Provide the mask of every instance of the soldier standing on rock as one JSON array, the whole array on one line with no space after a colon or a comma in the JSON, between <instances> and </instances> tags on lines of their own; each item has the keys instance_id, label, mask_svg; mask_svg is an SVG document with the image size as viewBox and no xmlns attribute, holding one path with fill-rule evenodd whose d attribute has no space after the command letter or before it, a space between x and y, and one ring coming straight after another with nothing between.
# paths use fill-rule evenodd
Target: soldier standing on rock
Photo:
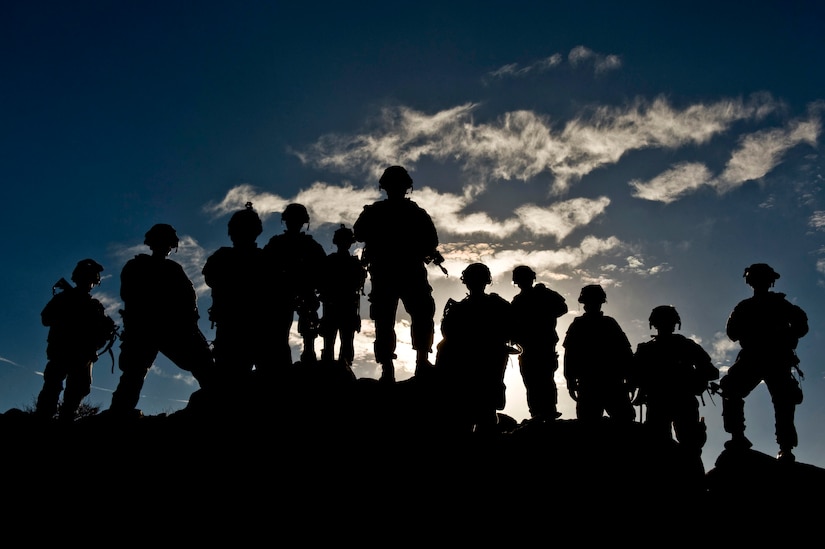
<instances>
[{"instance_id":1,"label":"soldier standing on rock","mask_svg":"<svg viewBox=\"0 0 825 549\"><path fill-rule=\"evenodd\" d=\"M62 278L55 286L54 291L59 289L41 312L42 325L49 327L48 343L46 351L48 360L43 373L43 386L37 398L34 412L38 417L51 418L57 413L60 420L70 421L74 419L83 400L90 393L92 380L92 368L98 357L97 351L116 338L116 324L106 313L100 301L91 296L91 289L100 284L103 267L92 259L85 259L77 263L70 278L77 286L72 286ZM63 400L58 409L60 392L63 391Z\"/></svg>"},{"instance_id":2,"label":"soldier standing on rock","mask_svg":"<svg viewBox=\"0 0 825 549\"><path fill-rule=\"evenodd\" d=\"M340 347L337 359L349 369L354 361L354 335L361 330L360 301L367 273L359 258L348 251L355 242L353 231L342 224L333 234L333 244L338 248L327 256L321 270L321 276L319 284L319 296L322 304L323 314L320 323L320 332L323 338L322 360L329 362L335 361L335 349L336 339L340 339Z\"/></svg>"},{"instance_id":3,"label":"soldier standing on rock","mask_svg":"<svg viewBox=\"0 0 825 549\"><path fill-rule=\"evenodd\" d=\"M178 248L179 240L175 229L170 224L156 224L146 233L144 243L151 249L151 255L142 253L129 260L122 269L120 295L125 306L122 312L124 326L119 355L120 380L113 394L109 412L120 415L141 415L137 406L146 375L158 354L162 353L180 368L192 373L202 388L207 389L214 379L214 362L209 344L198 326L199 314L196 295L193 285L180 264L168 258L172 250Z\"/></svg>"},{"instance_id":4,"label":"soldier standing on rock","mask_svg":"<svg viewBox=\"0 0 825 549\"><path fill-rule=\"evenodd\" d=\"M272 293L267 279L263 251L257 244L257 238L262 232L262 221L250 202L244 208L234 213L228 223L228 233L233 245L221 247L208 257L202 271L206 283L211 289L212 305L209 309L209 317L216 330L213 348L217 374L232 386L249 383L254 372L261 376L270 374L269 370L274 367L274 357L269 340L271 333L269 318L271 313L268 296Z\"/></svg>"},{"instance_id":5,"label":"soldier standing on rock","mask_svg":"<svg viewBox=\"0 0 825 549\"><path fill-rule=\"evenodd\" d=\"M556 345L559 340L556 330L557 319L569 311L564 298L557 292L540 283L534 284L536 277L535 271L526 265L516 266L512 273L512 281L521 290L511 301L514 326L513 331L513 342L521 347L519 358L520 371L526 391L528 407L532 420L553 420L561 416L557 409L558 395L554 375L559 366Z\"/></svg>"},{"instance_id":6,"label":"soldier standing on rock","mask_svg":"<svg viewBox=\"0 0 825 549\"><path fill-rule=\"evenodd\" d=\"M511 303L495 293L486 293L485 288L493 282L489 268L481 263L473 263L463 271L461 279L468 291L468 295L459 301L449 299L445 307L441 327L443 340L439 343L436 364L440 377L446 385L447 395L456 411L449 416L458 423L460 429L470 432L493 432L497 428L498 418L497 410L503 410L506 403L504 376L511 348L507 346L512 337Z\"/></svg>"},{"instance_id":7,"label":"soldier standing on rock","mask_svg":"<svg viewBox=\"0 0 825 549\"><path fill-rule=\"evenodd\" d=\"M314 363L317 359L314 346L318 335L319 321L318 311L320 304L317 292L321 266L326 256L324 248L310 235L303 231L303 225L309 225L310 218L305 205L293 203L286 206L281 215L282 221L286 227L283 233L274 235L263 248L269 264L269 271L275 278L271 281L278 295L274 321L276 325L275 341L278 364L292 365L292 359L289 335L294 316L297 312L298 320L298 332L303 338L303 349L299 359L305 363Z\"/></svg>"},{"instance_id":8,"label":"soldier standing on rock","mask_svg":"<svg viewBox=\"0 0 825 549\"><path fill-rule=\"evenodd\" d=\"M568 329L563 344L565 349L564 372L570 396L576 403L577 419L590 422L600 420L605 411L610 418L619 422L632 422L636 416L630 397L633 390L630 383L633 354L631 345L625 333L614 318L604 314L601 309L607 298L604 290L598 283L582 287L578 301L584 305L584 314L574 319Z\"/></svg>"},{"instance_id":9,"label":"soldier standing on rock","mask_svg":"<svg viewBox=\"0 0 825 549\"><path fill-rule=\"evenodd\" d=\"M405 196L414 184L406 169L400 166L389 166L379 180L379 188L386 192L387 198L365 206L353 227L355 238L365 244L364 259L367 263L371 286L369 295L370 317L375 323L374 355L382 369L381 381L395 382L394 361L397 342L395 327L397 309L400 300L411 320L412 347L417 351L416 375L433 367L428 359L433 345L435 304L425 265L432 262L440 266L444 259L437 250L439 242L436 230L429 213Z\"/></svg>"},{"instance_id":10,"label":"soldier standing on rock","mask_svg":"<svg viewBox=\"0 0 825 549\"><path fill-rule=\"evenodd\" d=\"M744 270L745 281L753 290L753 296L738 303L727 320L726 331L731 341L738 341L741 347L734 363L720 381L723 409L723 424L725 431L731 434L731 439L724 444L727 449L736 450L749 449L752 444L745 436L744 399L761 381L765 382L774 406L776 440L780 449L776 459L791 462L796 461L792 450L799 443L794 422L795 408L802 402L803 396L799 383L794 376L794 368L801 375L798 366L799 361L795 351L799 339L807 334L809 329L807 315L800 307L787 300L784 293L769 291L780 276L766 263L755 263Z\"/></svg>"},{"instance_id":11,"label":"soldier standing on rock","mask_svg":"<svg viewBox=\"0 0 825 549\"><path fill-rule=\"evenodd\" d=\"M634 357L634 379L639 388L634 403L647 405L645 424L651 432L662 440L671 440L673 433L680 446L691 456L700 457L704 445L707 439L706 426L699 412L699 396L708 389L709 382L719 378L719 372L708 353L697 343L681 334L674 333L677 327L681 328L681 320L676 308L667 304L653 308L649 317L649 326L658 330L651 340L638 344Z\"/></svg>"}]
</instances>

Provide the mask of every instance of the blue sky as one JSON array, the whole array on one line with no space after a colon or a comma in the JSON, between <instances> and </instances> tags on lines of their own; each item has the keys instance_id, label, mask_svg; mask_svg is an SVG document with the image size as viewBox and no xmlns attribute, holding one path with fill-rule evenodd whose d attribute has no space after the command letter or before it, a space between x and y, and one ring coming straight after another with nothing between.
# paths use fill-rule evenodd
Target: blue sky
<instances>
[{"instance_id":1,"label":"blue sky","mask_svg":"<svg viewBox=\"0 0 825 549\"><path fill-rule=\"evenodd\" d=\"M76 262L90 256L105 266L103 283L95 292L117 320L120 269L131 256L144 251L143 235L153 223L171 223L183 239L174 259L184 265L197 287L207 338L215 337L204 315L211 301L200 272L207 255L228 242L225 222L250 199L265 219L260 245L283 229L278 214L289 201L305 203L311 214L310 232L331 253L333 229L354 222L363 205L381 198L376 179L388 164L406 165L414 180L413 199L429 211L437 225L449 277L430 267L439 319L446 299L465 295L458 275L468 263L483 261L495 274L491 290L511 299L510 269L521 263L533 266L541 280L564 295L571 312L558 323L560 336L580 309L576 299L583 284L602 283L609 297L604 311L618 320L634 346L650 337L647 315L655 305L674 304L682 316L682 333L699 341L724 371L738 348L724 337L725 320L735 304L751 294L741 275L750 263L768 262L782 275L775 287L808 312L812 331L799 344L805 401L797 410L798 460L825 467L825 376L823 335L825 266L825 198L822 191L822 125L825 106L825 8L804 2L662 4L650 2L408 2L286 7L276 2L32 2L6 3L0 23L1 112L0 163L4 269L0 275L0 410L31 405L42 383L46 334L38 316L58 278L69 276ZM195 388L192 378L161 357L147 378L140 406L149 415L180 409ZM757 450L775 454L771 401L761 385L746 402L747 432ZM90 403L107 408L119 375L105 356L96 365ZM710 430L704 460L709 466L722 449L721 403L717 396L702 409ZM356 375L376 378L370 321L357 337ZM516 363L507 368L508 413L521 420L527 415ZM409 333L402 327L398 378L411 376ZM576 415L559 376L560 406L565 418Z\"/></svg>"}]
</instances>

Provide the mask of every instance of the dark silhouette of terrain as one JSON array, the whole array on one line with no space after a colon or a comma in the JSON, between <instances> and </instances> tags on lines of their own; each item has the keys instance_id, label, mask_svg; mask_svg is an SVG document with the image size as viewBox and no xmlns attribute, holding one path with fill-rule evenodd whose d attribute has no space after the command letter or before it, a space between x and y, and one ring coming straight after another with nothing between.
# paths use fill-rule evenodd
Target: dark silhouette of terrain
<instances>
[{"instance_id":1,"label":"dark silhouette of terrain","mask_svg":"<svg viewBox=\"0 0 825 549\"><path fill-rule=\"evenodd\" d=\"M705 472L681 454L677 443L654 443L641 423L619 424L608 418L590 425L574 420L518 422L499 413L499 429L493 433L453 433L445 420L446 401L436 371L392 384L356 377L341 363L320 362L309 365L296 364L277 381L279 390L250 388L229 396L196 391L185 408L174 413L128 419L101 413L69 423L42 419L15 408L0 415L7 524L14 526L17 514L45 522L50 515L87 522L94 516L122 528L112 539L128 539L170 526L182 540L209 539L212 533L231 531L237 545L254 532L279 539L292 529L310 537L346 533L345 528L426 537L451 533L464 541L510 530L551 536L570 529L589 540L632 539L637 527L671 526L680 539L708 542L726 535L743 540L731 515L758 513L747 520L758 521L777 513L799 517L807 504L825 492L825 469L799 463L782 463L757 451L722 452L712 470ZM702 523L675 526L682 511L702 516ZM789 540L816 523L793 525ZM626 525L620 534L611 528Z\"/></svg>"}]
</instances>

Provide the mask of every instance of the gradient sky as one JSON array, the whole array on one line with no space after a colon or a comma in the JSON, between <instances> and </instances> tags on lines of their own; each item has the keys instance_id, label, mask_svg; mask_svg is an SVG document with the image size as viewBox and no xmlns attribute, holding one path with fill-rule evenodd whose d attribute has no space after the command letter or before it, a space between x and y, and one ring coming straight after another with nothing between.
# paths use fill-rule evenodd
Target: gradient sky
<instances>
[{"instance_id":1,"label":"gradient sky","mask_svg":"<svg viewBox=\"0 0 825 549\"><path fill-rule=\"evenodd\" d=\"M495 278L490 290L510 299L516 292L509 274L518 263L533 266L539 279L563 294L571 311L559 321L560 337L581 310L576 300L583 284L602 283L609 297L603 311L620 321L634 347L651 337L647 317L654 306L672 303L682 316L682 333L701 343L724 372L739 348L724 336L726 318L736 303L752 294L741 276L749 263L768 262L782 275L775 287L808 313L811 331L799 344L805 402L797 409L798 460L825 467L825 375L823 330L825 279L825 197L823 193L822 123L825 104L825 8L811 2L759 2L744 6L721 2L406 2L286 7L277 2L97 2L33 2L6 2L0 19L2 255L0 286L0 410L31 406L41 386L47 333L39 315L57 278L68 277L77 261L90 256L105 266L103 282L94 292L118 321L120 268L133 255L146 251L142 236L154 223L172 223L182 239L172 258L184 266L198 289L205 335L215 337L204 315L212 300L200 272L208 254L229 242L225 225L232 213L251 200L265 222L259 245L283 230L278 214L288 202L302 202L311 212L309 232L331 253L333 231L342 223L351 226L364 205L381 198L376 179L387 165L403 164L415 179L411 198L429 211L437 227L449 277L430 267L439 322L446 299L465 296L459 273L471 262L487 263ZM192 377L161 357L148 375L139 407L148 415L179 410L196 387ZM763 385L746 400L747 432L756 450L775 455L772 406ZM710 433L703 457L708 468L722 450L721 400L706 398L702 410ZM119 376L106 355L96 364L90 404L107 408ZM357 337L356 376L377 377L370 320ZM520 420L528 415L515 358L507 370L507 413ZM414 359L406 327L400 328L398 379L411 376ZM566 419L576 416L559 371L560 407Z\"/></svg>"}]
</instances>

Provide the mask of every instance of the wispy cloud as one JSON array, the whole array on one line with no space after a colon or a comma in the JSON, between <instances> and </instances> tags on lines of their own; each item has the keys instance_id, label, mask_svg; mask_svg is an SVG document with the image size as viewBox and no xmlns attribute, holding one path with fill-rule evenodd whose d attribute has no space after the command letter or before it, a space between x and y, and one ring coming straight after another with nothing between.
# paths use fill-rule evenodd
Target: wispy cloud
<instances>
[{"instance_id":1,"label":"wispy cloud","mask_svg":"<svg viewBox=\"0 0 825 549\"><path fill-rule=\"evenodd\" d=\"M814 212L809 218L808 225L818 231L825 230L825 211L820 210Z\"/></svg>"},{"instance_id":2,"label":"wispy cloud","mask_svg":"<svg viewBox=\"0 0 825 549\"><path fill-rule=\"evenodd\" d=\"M485 84L492 81L510 78L521 78L533 74L543 73L562 65L566 59L571 68L590 67L596 75L612 70L616 70L622 67L622 61L620 56L615 54L602 54L584 46L580 45L571 49L566 57L558 52L523 66L518 63L509 63L502 66L485 74L482 80Z\"/></svg>"},{"instance_id":3,"label":"wispy cloud","mask_svg":"<svg viewBox=\"0 0 825 549\"><path fill-rule=\"evenodd\" d=\"M666 203L671 203L691 193L704 186L709 185L712 175L709 169L702 163L686 163L676 165L667 171L646 182L638 180L632 180L628 183L633 189L632 195L637 198Z\"/></svg>"},{"instance_id":4,"label":"wispy cloud","mask_svg":"<svg viewBox=\"0 0 825 549\"><path fill-rule=\"evenodd\" d=\"M9 359L2 357L0 357L0 362L3 362L19 368L24 368L21 365Z\"/></svg>"},{"instance_id":5,"label":"wispy cloud","mask_svg":"<svg viewBox=\"0 0 825 549\"><path fill-rule=\"evenodd\" d=\"M509 63L487 73L484 78L484 82L488 82L492 80L522 77L532 73L539 73L544 72L560 65L563 61L563 55L556 53L552 55L539 60L525 66L521 66L517 63Z\"/></svg>"},{"instance_id":6,"label":"wispy cloud","mask_svg":"<svg viewBox=\"0 0 825 549\"><path fill-rule=\"evenodd\" d=\"M620 68L622 64L620 56L613 54L604 54L598 53L584 46L577 46L570 51L568 55L568 60L573 67L585 64L592 64L594 72L598 74L606 71Z\"/></svg>"},{"instance_id":7,"label":"wispy cloud","mask_svg":"<svg viewBox=\"0 0 825 549\"><path fill-rule=\"evenodd\" d=\"M762 178L782 162L783 156L787 151L800 144L807 144L814 146L821 131L821 120L814 118L803 120L793 120L785 127L759 131L740 137L738 148L732 152L724 170L719 176L714 178L707 167L700 163L680 163L649 181L632 180L628 183L633 189L632 196L643 199L671 203L706 186L711 187L721 194L739 187L747 182Z\"/></svg>"},{"instance_id":8,"label":"wispy cloud","mask_svg":"<svg viewBox=\"0 0 825 549\"><path fill-rule=\"evenodd\" d=\"M303 163L347 174L368 174L376 180L383 168L392 163L401 163L410 168L425 157L442 162L456 162L481 191L489 181L528 181L545 172L553 176L550 193L556 195L566 193L571 185L595 170L616 163L629 151L655 148L676 149L688 145L701 145L731 128L732 123L745 120L758 120L780 106L769 95L759 93L748 100L733 99L676 108L662 97L649 101L640 98L625 106L587 108L560 128L547 117L532 111L511 111L485 123L477 123L472 116L479 104L468 103L430 115L404 107L384 108L378 124L367 133L352 135L325 135L303 151L292 151ZM810 139L817 125L812 121L783 134L785 142ZM765 136L754 140L768 148L767 142L775 142L779 136ZM733 179L738 161L731 165L728 177ZM741 149L750 151L755 146L748 140Z\"/></svg>"}]
</instances>

